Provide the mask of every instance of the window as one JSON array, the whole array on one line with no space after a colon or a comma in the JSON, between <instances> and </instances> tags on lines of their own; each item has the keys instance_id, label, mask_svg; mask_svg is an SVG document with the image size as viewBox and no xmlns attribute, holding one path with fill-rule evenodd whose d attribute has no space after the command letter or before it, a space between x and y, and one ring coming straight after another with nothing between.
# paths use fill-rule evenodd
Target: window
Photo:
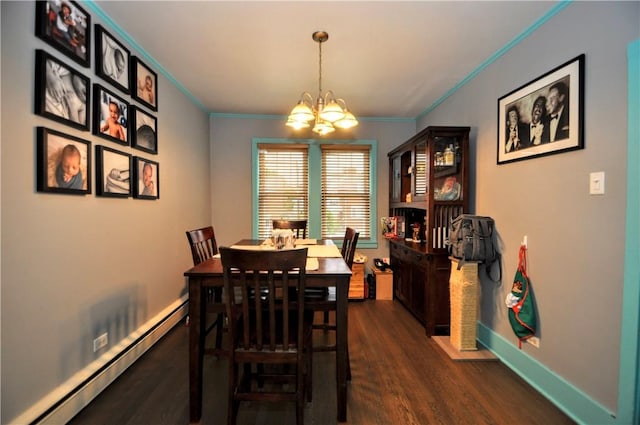
<instances>
[{"instance_id":1,"label":"window","mask_svg":"<svg viewBox=\"0 0 640 425\"><path fill-rule=\"evenodd\" d=\"M323 239L344 237L345 227L357 229L364 240L370 238L369 220L370 214L370 178L369 156L370 146L330 145L321 145L322 165L321 169L322 177L321 191L322 195L321 210L321 235Z\"/></svg>"},{"instance_id":2,"label":"window","mask_svg":"<svg viewBox=\"0 0 640 425\"><path fill-rule=\"evenodd\" d=\"M259 182L258 199L258 233L260 239L267 238L271 233L273 219L307 219L309 214L308 201L308 147L304 145L282 145L258 145L259 152L258 169Z\"/></svg>"},{"instance_id":3,"label":"window","mask_svg":"<svg viewBox=\"0 0 640 425\"><path fill-rule=\"evenodd\" d=\"M375 248L378 242L375 236L376 210L375 160L377 149L375 141L352 141L342 144L335 141L299 140L295 141L284 141L280 139L253 139L254 172L253 193L253 238L265 239L271 234L273 219L308 219L308 237L341 241L346 227L353 227L360 233L358 246Z\"/></svg>"}]
</instances>

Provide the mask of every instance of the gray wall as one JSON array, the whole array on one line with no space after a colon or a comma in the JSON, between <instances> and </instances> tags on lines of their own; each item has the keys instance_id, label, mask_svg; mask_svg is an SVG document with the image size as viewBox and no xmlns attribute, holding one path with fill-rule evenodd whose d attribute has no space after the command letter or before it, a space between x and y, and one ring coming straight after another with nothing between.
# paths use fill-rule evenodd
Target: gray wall
<instances>
[{"instance_id":1,"label":"gray wall","mask_svg":"<svg viewBox=\"0 0 640 425\"><path fill-rule=\"evenodd\" d=\"M253 137L268 138L288 138L313 139L311 131L295 133L285 126L282 119L246 119L218 116L212 116L210 120L211 125L212 173L212 214L216 229L216 235L221 244L230 245L242 237L251 237L252 211L251 200L252 196L251 143ZM380 217L388 214L388 161L387 152L415 134L415 122L395 122L360 119L359 126L347 133L351 139L377 140L378 146L377 169L377 210ZM375 232L378 237L378 249L357 249L367 256L370 263L374 257L389 257L388 243L375 228ZM341 135L337 130L334 139L338 139ZM322 140L332 140L330 136ZM229 200L233 200L231 209Z\"/></svg>"},{"instance_id":2,"label":"gray wall","mask_svg":"<svg viewBox=\"0 0 640 425\"><path fill-rule=\"evenodd\" d=\"M538 309L540 349L524 344L522 349L545 367L613 413L617 410L625 233L627 122L627 45L640 37L640 7L638 2L574 2L499 59L418 123L418 129L435 124L463 124L472 126L472 146L475 151L475 213L493 216L504 245L502 287L483 280L480 322L509 341L518 344L508 321L504 300L517 267L519 245L524 235L528 235L529 257L529 273ZM586 53L585 88L585 149L503 165L496 165L497 99L582 53ZM606 195L589 196L589 172L604 171L606 175Z\"/></svg>"},{"instance_id":3,"label":"gray wall","mask_svg":"<svg viewBox=\"0 0 640 425\"><path fill-rule=\"evenodd\" d=\"M210 224L210 209L208 116L159 74L158 119L159 153L154 155L122 146L33 114L35 49L44 49L100 84L106 84L95 76L93 53L91 69L82 67L34 36L35 2L13 2L1 1L1 89L2 93L1 190L2 214L1 223L2 423L6 423L81 371L105 351L93 353L92 340L105 330L109 331L109 349L184 295L186 287L182 274L192 263L184 233L185 229ZM160 165L160 199L156 201L95 197L95 174L93 174L93 195L81 196L37 193L35 189L36 126L44 126L91 141L93 156L95 145L102 145L158 161ZM94 24L100 21L93 15Z\"/></svg>"}]
</instances>

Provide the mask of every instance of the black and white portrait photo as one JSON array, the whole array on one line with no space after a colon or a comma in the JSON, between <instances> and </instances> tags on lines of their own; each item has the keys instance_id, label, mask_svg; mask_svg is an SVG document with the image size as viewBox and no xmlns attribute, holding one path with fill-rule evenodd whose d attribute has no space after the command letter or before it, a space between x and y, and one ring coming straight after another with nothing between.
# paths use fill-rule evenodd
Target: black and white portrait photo
<instances>
[{"instance_id":1,"label":"black and white portrait photo","mask_svg":"<svg viewBox=\"0 0 640 425\"><path fill-rule=\"evenodd\" d=\"M129 66L130 52L111 35L106 29L99 25L96 25L96 69L98 75L125 93L130 93L129 75L130 77Z\"/></svg>"},{"instance_id":2,"label":"black and white portrait photo","mask_svg":"<svg viewBox=\"0 0 640 425\"><path fill-rule=\"evenodd\" d=\"M90 83L89 79L42 50L36 50L36 113L49 118L83 130L89 130L89 109Z\"/></svg>"},{"instance_id":3,"label":"black and white portrait photo","mask_svg":"<svg viewBox=\"0 0 640 425\"><path fill-rule=\"evenodd\" d=\"M584 147L582 127L583 123L584 71L584 55L580 55L506 95L498 100L498 119L499 123L498 140L498 164L580 149Z\"/></svg>"},{"instance_id":4,"label":"black and white portrait photo","mask_svg":"<svg viewBox=\"0 0 640 425\"><path fill-rule=\"evenodd\" d=\"M151 153L157 153L157 119L134 105L131 108L131 121L133 130L131 140L131 146L138 149Z\"/></svg>"}]
</instances>

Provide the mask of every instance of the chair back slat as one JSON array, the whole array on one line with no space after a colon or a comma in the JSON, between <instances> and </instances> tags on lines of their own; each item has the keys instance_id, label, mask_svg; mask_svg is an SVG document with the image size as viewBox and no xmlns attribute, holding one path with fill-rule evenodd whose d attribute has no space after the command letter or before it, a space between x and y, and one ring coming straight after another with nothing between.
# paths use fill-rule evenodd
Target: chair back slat
<instances>
[{"instance_id":1,"label":"chair back slat","mask_svg":"<svg viewBox=\"0 0 640 425\"><path fill-rule=\"evenodd\" d=\"M307 219L295 220L282 220L273 219L273 229L289 229L293 231L297 239L305 239L306 237Z\"/></svg>"},{"instance_id":2,"label":"chair back slat","mask_svg":"<svg viewBox=\"0 0 640 425\"><path fill-rule=\"evenodd\" d=\"M230 321L229 325L232 347L240 347L245 351L282 356L287 353L297 353L297 345L302 343L303 335L305 272L307 249L301 249L277 251L255 251L220 247L220 251L224 277L225 291L233 294L236 288L240 288L240 299L227 298L227 313ZM234 331L238 325L238 321L242 321L242 332L239 336ZM291 323L297 324L295 336L290 333L293 329ZM291 321L295 317L298 321Z\"/></svg>"}]
</instances>

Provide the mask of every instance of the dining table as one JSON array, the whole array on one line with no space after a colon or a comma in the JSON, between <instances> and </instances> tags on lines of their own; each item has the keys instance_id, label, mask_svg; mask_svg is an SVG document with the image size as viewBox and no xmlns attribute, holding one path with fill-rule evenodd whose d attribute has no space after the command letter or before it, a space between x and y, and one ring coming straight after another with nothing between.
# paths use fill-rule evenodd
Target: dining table
<instances>
[{"instance_id":1,"label":"dining table","mask_svg":"<svg viewBox=\"0 0 640 425\"><path fill-rule=\"evenodd\" d=\"M304 247L308 248L306 274L306 286L318 288L336 287L336 374L337 418L338 422L347 422L347 373L348 293L351 271L332 240L305 239L296 241L296 247ZM191 423L198 423L202 415L203 361L205 341L206 303L206 292L209 288L224 287L221 258L217 255L183 272L188 279L189 303L189 412ZM276 248L267 241L255 239L243 239L230 246L234 248L252 250L272 250Z\"/></svg>"}]
</instances>

